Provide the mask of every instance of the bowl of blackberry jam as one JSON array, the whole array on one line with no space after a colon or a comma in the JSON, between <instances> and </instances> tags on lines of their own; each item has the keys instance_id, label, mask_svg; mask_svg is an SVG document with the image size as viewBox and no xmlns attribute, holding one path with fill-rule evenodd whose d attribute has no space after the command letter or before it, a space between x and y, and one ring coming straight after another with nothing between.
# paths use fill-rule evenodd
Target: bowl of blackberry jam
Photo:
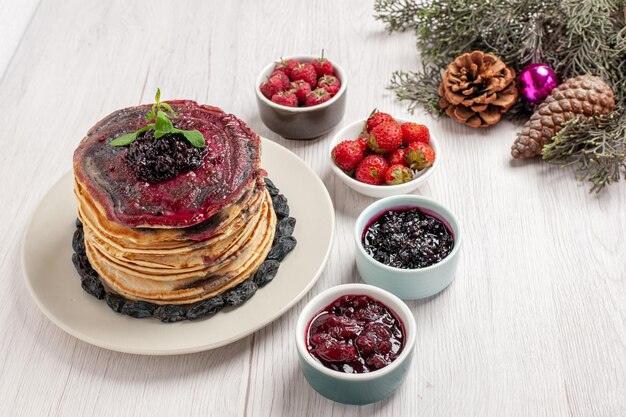
<instances>
[{"instance_id":1,"label":"bowl of blackberry jam","mask_svg":"<svg viewBox=\"0 0 626 417\"><path fill-rule=\"evenodd\" d=\"M383 400L395 392L405 379L412 361L415 339L416 325L411 311L399 298L379 288L364 284L346 284L327 289L312 299L301 312L296 325L296 342L301 368L306 379L317 392L334 401L349 404L367 404Z\"/></svg>"},{"instance_id":2,"label":"bowl of blackberry jam","mask_svg":"<svg viewBox=\"0 0 626 417\"><path fill-rule=\"evenodd\" d=\"M366 208L358 217L355 225L356 263L360 275L364 282L384 289L405 300L425 298L437 294L448 286L454 279L457 268L462 238L460 225L455 215L447 208L437 201L423 196L413 195L398 195L378 200Z\"/></svg>"}]
</instances>

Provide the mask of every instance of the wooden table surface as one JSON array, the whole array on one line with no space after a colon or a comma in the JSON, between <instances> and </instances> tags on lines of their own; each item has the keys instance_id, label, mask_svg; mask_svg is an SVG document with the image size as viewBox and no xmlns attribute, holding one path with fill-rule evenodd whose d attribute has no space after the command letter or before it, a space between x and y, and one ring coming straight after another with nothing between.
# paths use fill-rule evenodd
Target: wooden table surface
<instances>
[{"instance_id":1,"label":"wooden table surface","mask_svg":"<svg viewBox=\"0 0 626 417\"><path fill-rule=\"evenodd\" d=\"M1 1L1 25L12 23L13 48L3 46L0 62L8 63L0 84L0 204L0 416L468 416L543 416L626 417L626 187L623 182L596 196L569 171L537 162L513 163L508 152L518 126L504 122L487 130L473 130L447 119L438 121L417 112L412 118L427 124L445 148L440 169L417 193L436 198L457 213L466 234L456 281L440 295L427 300L408 303L418 323L416 357L406 382L390 399L366 407L344 406L325 399L311 389L298 368L293 333L297 314L308 299L325 288L358 280L350 231L359 212L374 200L350 191L331 173L326 154L331 134L311 142L286 141L267 129L258 118L253 89L257 71L281 55L318 52L324 47L328 57L341 63L350 75L346 114L340 126L367 115L374 107L408 118L405 104L397 102L385 87L393 70L419 67L412 33L386 35L380 22L373 20L372 1L141 1L30 0L22 2ZM56 180L71 168L72 152L89 127L114 109L150 102L158 85L166 98L186 98L217 105L245 120L255 131L291 149L316 171L330 192L337 214L336 238L326 270L308 295L286 314L258 332L226 347L197 354L163 357L136 356L104 350L75 339L52 324L36 307L23 282L20 253L22 233L39 200Z\"/></svg>"}]
</instances>

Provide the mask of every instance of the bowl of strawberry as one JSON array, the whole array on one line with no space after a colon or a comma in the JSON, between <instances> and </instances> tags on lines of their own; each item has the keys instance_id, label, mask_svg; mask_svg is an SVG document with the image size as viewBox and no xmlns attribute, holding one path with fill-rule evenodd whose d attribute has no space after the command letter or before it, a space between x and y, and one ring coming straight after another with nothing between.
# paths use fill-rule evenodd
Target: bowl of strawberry
<instances>
[{"instance_id":1,"label":"bowl of strawberry","mask_svg":"<svg viewBox=\"0 0 626 417\"><path fill-rule=\"evenodd\" d=\"M345 112L347 80L345 71L334 61L321 57L300 55L281 59L266 66L258 76L255 87L258 109L262 121L271 130L288 139L313 139L329 132L341 121Z\"/></svg>"},{"instance_id":2,"label":"bowl of strawberry","mask_svg":"<svg viewBox=\"0 0 626 417\"><path fill-rule=\"evenodd\" d=\"M440 155L440 147L425 125L399 118L395 118L388 114L374 110L367 119L359 120L341 129L331 141L330 150L331 167L337 176L348 186L358 192L376 198L408 193L416 189L430 177L439 165Z\"/></svg>"}]
</instances>

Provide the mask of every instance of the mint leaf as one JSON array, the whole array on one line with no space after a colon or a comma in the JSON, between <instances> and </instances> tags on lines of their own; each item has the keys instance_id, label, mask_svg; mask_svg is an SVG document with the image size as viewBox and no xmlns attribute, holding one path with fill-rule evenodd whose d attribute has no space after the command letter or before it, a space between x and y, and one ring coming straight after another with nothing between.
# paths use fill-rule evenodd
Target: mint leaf
<instances>
[{"instance_id":1,"label":"mint leaf","mask_svg":"<svg viewBox=\"0 0 626 417\"><path fill-rule=\"evenodd\" d=\"M206 143L203 135L197 130L190 130L192 131L175 129L176 131L173 133L179 133L183 135L193 146L199 148L204 147Z\"/></svg>"},{"instance_id":2,"label":"mint leaf","mask_svg":"<svg viewBox=\"0 0 626 417\"><path fill-rule=\"evenodd\" d=\"M144 132L154 127L154 124L149 124L138 130L137 131L126 134L115 139L108 143L110 146L119 147L128 145L136 140L139 135Z\"/></svg>"},{"instance_id":3,"label":"mint leaf","mask_svg":"<svg viewBox=\"0 0 626 417\"><path fill-rule=\"evenodd\" d=\"M192 146L200 148L206 146L206 142L204 136L197 130L183 130L175 128L167 114L168 112L173 117L178 117L172 108L169 104L160 102L160 89L157 89L155 96L155 104L153 104L150 111L145 117L148 122L154 121L154 123L148 124L135 132L124 134L108 143L112 146L125 146L130 144L136 140L140 134L149 130L154 130L154 137L158 139L170 133L183 135Z\"/></svg>"},{"instance_id":4,"label":"mint leaf","mask_svg":"<svg viewBox=\"0 0 626 417\"><path fill-rule=\"evenodd\" d=\"M157 112L155 124L154 126L155 130L155 138L160 138L166 134L171 133L175 130L173 125L167 116L162 110L158 110Z\"/></svg>"},{"instance_id":5,"label":"mint leaf","mask_svg":"<svg viewBox=\"0 0 626 417\"><path fill-rule=\"evenodd\" d=\"M125 146L135 141L138 136L138 132L132 132L119 137L113 140L108 144L115 147L117 147Z\"/></svg>"},{"instance_id":6,"label":"mint leaf","mask_svg":"<svg viewBox=\"0 0 626 417\"><path fill-rule=\"evenodd\" d=\"M170 114L173 117L177 117L176 113L173 110L171 106L167 103L160 103L160 106L167 110Z\"/></svg>"}]
</instances>

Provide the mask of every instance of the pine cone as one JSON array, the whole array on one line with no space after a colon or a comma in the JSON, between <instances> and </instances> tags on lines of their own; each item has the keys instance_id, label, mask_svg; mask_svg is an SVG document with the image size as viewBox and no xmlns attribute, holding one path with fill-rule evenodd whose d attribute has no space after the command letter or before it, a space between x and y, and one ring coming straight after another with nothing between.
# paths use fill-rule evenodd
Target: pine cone
<instances>
[{"instance_id":1,"label":"pine cone","mask_svg":"<svg viewBox=\"0 0 626 417\"><path fill-rule=\"evenodd\" d=\"M474 51L457 57L445 70L438 92L440 99L439 104L449 117L473 127L488 127L500 121L502 113L506 113L518 98L518 93L515 83L515 71L495 56L481 51Z\"/></svg>"},{"instance_id":2,"label":"pine cone","mask_svg":"<svg viewBox=\"0 0 626 417\"><path fill-rule=\"evenodd\" d=\"M554 135L558 133L567 121L578 116L584 119L593 115L610 113L616 107L612 89L599 77L587 74L569 79L554 89L549 96L536 110L524 126L523 130L518 135L511 149L512 158L521 159L535 157L541 155L543 146L551 141Z\"/></svg>"}]
</instances>

